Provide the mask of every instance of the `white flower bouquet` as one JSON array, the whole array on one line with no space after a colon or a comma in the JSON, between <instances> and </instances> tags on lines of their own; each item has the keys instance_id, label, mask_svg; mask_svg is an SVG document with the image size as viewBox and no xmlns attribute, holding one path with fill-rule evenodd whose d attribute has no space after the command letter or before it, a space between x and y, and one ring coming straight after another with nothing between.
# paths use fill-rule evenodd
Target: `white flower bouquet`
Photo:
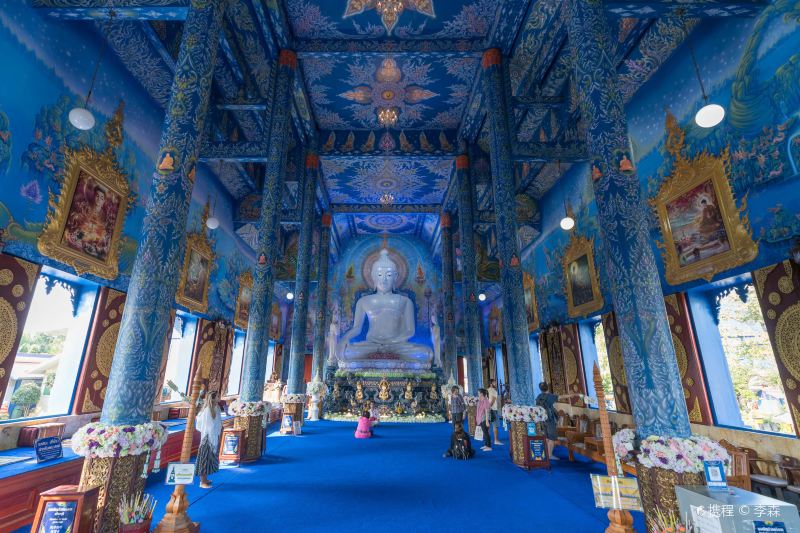
<instances>
[{"instance_id":1,"label":"white flower bouquet","mask_svg":"<svg viewBox=\"0 0 800 533\"><path fill-rule=\"evenodd\" d=\"M466 406L477 406L479 399L478 397L465 395L463 397Z\"/></svg>"},{"instance_id":2,"label":"white flower bouquet","mask_svg":"<svg viewBox=\"0 0 800 533\"><path fill-rule=\"evenodd\" d=\"M327 386L324 382L320 381L313 381L308 383L307 382L306 394L309 396L317 396L322 397L326 395L328 390Z\"/></svg>"},{"instance_id":3,"label":"white flower bouquet","mask_svg":"<svg viewBox=\"0 0 800 533\"><path fill-rule=\"evenodd\" d=\"M134 456L140 455L155 450L159 450L168 437L168 433L165 427L157 422L149 422L138 425L111 425L100 422L93 422L82 427L71 436L71 447L75 453L87 458L104 458Z\"/></svg>"},{"instance_id":4,"label":"white flower bouquet","mask_svg":"<svg viewBox=\"0 0 800 533\"><path fill-rule=\"evenodd\" d=\"M633 457L646 468L662 468L679 473L701 473L704 469L704 461L720 460L727 466L730 462L730 457L726 450L717 442L709 438L701 436L679 437L663 437L652 435L642 440L636 449L635 444L635 433L629 429L624 429L614 435L613 439L615 452L623 460L628 460Z\"/></svg>"},{"instance_id":5,"label":"white flower bouquet","mask_svg":"<svg viewBox=\"0 0 800 533\"><path fill-rule=\"evenodd\" d=\"M236 400L231 403L229 410L230 413L235 416L263 416L269 411L270 407L269 403L264 401L244 402Z\"/></svg>"},{"instance_id":6,"label":"white flower bouquet","mask_svg":"<svg viewBox=\"0 0 800 533\"><path fill-rule=\"evenodd\" d=\"M502 409L502 416L505 422L513 422L517 421L524 422L532 422L537 423L546 421L548 417L546 412L542 407L536 406L527 406L523 405L505 404Z\"/></svg>"},{"instance_id":7,"label":"white flower bouquet","mask_svg":"<svg viewBox=\"0 0 800 533\"><path fill-rule=\"evenodd\" d=\"M305 403L306 395L301 393L295 393L293 394L284 394L281 398L282 403L286 404L290 404Z\"/></svg>"}]
</instances>

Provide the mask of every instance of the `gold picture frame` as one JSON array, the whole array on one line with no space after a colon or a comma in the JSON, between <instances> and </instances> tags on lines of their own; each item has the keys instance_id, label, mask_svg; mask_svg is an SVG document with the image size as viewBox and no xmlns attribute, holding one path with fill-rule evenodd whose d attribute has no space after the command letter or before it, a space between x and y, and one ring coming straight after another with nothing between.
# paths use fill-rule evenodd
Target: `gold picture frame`
<instances>
[{"instance_id":1,"label":"gold picture frame","mask_svg":"<svg viewBox=\"0 0 800 533\"><path fill-rule=\"evenodd\" d=\"M537 302L535 294L535 282L533 276L527 272L523 271L523 283L524 301L528 328L528 332L531 333L539 329L539 320Z\"/></svg>"},{"instance_id":2,"label":"gold picture frame","mask_svg":"<svg viewBox=\"0 0 800 533\"><path fill-rule=\"evenodd\" d=\"M175 300L179 304L194 312L205 313L208 307L208 294L210 282L210 275L215 255L212 249L211 244L204 230L187 235L186 250ZM205 228L209 212L209 207L207 203L201 222L201 228Z\"/></svg>"},{"instance_id":3,"label":"gold picture frame","mask_svg":"<svg viewBox=\"0 0 800 533\"><path fill-rule=\"evenodd\" d=\"M107 148L102 154L87 146L77 149L65 148L60 193L49 193L49 208L42 232L37 241L37 248L41 254L73 268L78 275L89 274L111 280L117 278L119 271L119 255L120 239L125 218L133 200L127 178L117 163L116 150L122 143L122 124L124 103L120 104L105 129Z\"/></svg>"},{"instance_id":4,"label":"gold picture frame","mask_svg":"<svg viewBox=\"0 0 800 533\"><path fill-rule=\"evenodd\" d=\"M673 286L697 279L710 280L717 274L753 260L758 256L758 245L752 238L752 231L746 213L746 198L737 206L729 180L730 160L729 147L725 148L719 156L704 152L690 159L683 155L684 135L673 115L667 114L668 151L674 158L673 172L664 181L655 197L650 200L659 220L663 241L658 243L664 260L666 281Z\"/></svg>"},{"instance_id":5,"label":"gold picture frame","mask_svg":"<svg viewBox=\"0 0 800 533\"><path fill-rule=\"evenodd\" d=\"M237 297L235 314L234 319L234 324L238 327L246 330L248 326L250 308L252 300L253 276L250 271L244 271L239 277L239 289Z\"/></svg>"},{"instance_id":6,"label":"gold picture frame","mask_svg":"<svg viewBox=\"0 0 800 533\"><path fill-rule=\"evenodd\" d=\"M562 258L562 264L569 317L578 317L585 316L602 308L604 304L594 260L594 239L573 234Z\"/></svg>"},{"instance_id":7,"label":"gold picture frame","mask_svg":"<svg viewBox=\"0 0 800 533\"><path fill-rule=\"evenodd\" d=\"M503 322L502 315L502 309L495 304L492 304L492 306L490 310L488 322L488 334L490 342L494 344L502 342L504 338Z\"/></svg>"}]
</instances>

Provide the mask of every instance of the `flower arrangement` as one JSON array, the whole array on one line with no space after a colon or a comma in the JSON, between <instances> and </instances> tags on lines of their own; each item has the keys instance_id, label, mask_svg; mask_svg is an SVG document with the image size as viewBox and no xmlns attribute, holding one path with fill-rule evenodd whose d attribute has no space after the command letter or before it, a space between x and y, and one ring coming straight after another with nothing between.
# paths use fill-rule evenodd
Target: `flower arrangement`
<instances>
[{"instance_id":1,"label":"flower arrangement","mask_svg":"<svg viewBox=\"0 0 800 533\"><path fill-rule=\"evenodd\" d=\"M634 458L643 466L649 468L662 468L679 473L702 473L704 468L704 461L720 460L726 465L730 462L729 454L719 443L709 438L701 436L692 436L687 438L677 437L663 437L652 435L642 440L637 447L635 443L635 433L629 429L624 429L614 435L613 440L615 451L622 461L627 461Z\"/></svg>"},{"instance_id":2,"label":"flower arrangement","mask_svg":"<svg viewBox=\"0 0 800 533\"><path fill-rule=\"evenodd\" d=\"M523 405L505 404L502 409L502 416L505 422L513 422L517 421L524 422L543 422L547 420L547 413L542 407L536 406L527 406Z\"/></svg>"},{"instance_id":3,"label":"flower arrangement","mask_svg":"<svg viewBox=\"0 0 800 533\"><path fill-rule=\"evenodd\" d=\"M138 524L142 524L151 520L154 509L157 502L150 494L138 494L129 499L127 495L123 495L120 501L119 506L120 523L125 525Z\"/></svg>"},{"instance_id":4,"label":"flower arrangement","mask_svg":"<svg viewBox=\"0 0 800 533\"><path fill-rule=\"evenodd\" d=\"M229 411L233 416L261 416L266 414L270 408L270 404L264 401L244 402L240 401L237 399L230 404Z\"/></svg>"},{"instance_id":5,"label":"flower arrangement","mask_svg":"<svg viewBox=\"0 0 800 533\"><path fill-rule=\"evenodd\" d=\"M340 378L345 378L349 376L365 378L380 378L385 377L388 379L405 379L409 378L414 379L418 378L422 380L435 378L436 374L432 372L417 373L413 372L396 370L390 370L384 371L380 370L366 371L349 371L339 369L335 371L335 377Z\"/></svg>"},{"instance_id":6,"label":"flower arrangement","mask_svg":"<svg viewBox=\"0 0 800 533\"><path fill-rule=\"evenodd\" d=\"M149 422L138 425L111 425L100 422L93 422L82 427L71 437L71 447L76 454L89 458L104 458L134 456L148 453L152 450L159 450L168 437L167 429L158 422Z\"/></svg>"},{"instance_id":7,"label":"flower arrangement","mask_svg":"<svg viewBox=\"0 0 800 533\"><path fill-rule=\"evenodd\" d=\"M301 393L295 393L293 394L284 394L281 398L282 403L286 404L290 404L305 403L306 395Z\"/></svg>"},{"instance_id":8,"label":"flower arrangement","mask_svg":"<svg viewBox=\"0 0 800 533\"><path fill-rule=\"evenodd\" d=\"M307 384L306 395L311 396L315 396L324 397L327 393L328 389L326 384L321 381L315 380Z\"/></svg>"},{"instance_id":9,"label":"flower arrangement","mask_svg":"<svg viewBox=\"0 0 800 533\"><path fill-rule=\"evenodd\" d=\"M393 413L385 414L381 413L380 420L381 423L387 422L402 423L438 423L445 422L445 418L441 415L435 414L419 413L415 415L397 415ZM360 415L351 413L336 413L334 414L324 414L323 419L334 421L357 421Z\"/></svg>"},{"instance_id":10,"label":"flower arrangement","mask_svg":"<svg viewBox=\"0 0 800 533\"><path fill-rule=\"evenodd\" d=\"M463 398L466 406L477 406L479 400L477 396L472 396L466 395Z\"/></svg>"}]
</instances>

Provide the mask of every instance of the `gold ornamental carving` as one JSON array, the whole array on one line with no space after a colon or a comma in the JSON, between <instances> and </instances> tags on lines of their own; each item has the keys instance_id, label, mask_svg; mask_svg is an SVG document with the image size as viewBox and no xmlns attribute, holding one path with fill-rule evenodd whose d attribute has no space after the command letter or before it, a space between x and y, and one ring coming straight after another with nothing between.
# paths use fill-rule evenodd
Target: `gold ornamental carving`
<instances>
[{"instance_id":1,"label":"gold ornamental carving","mask_svg":"<svg viewBox=\"0 0 800 533\"><path fill-rule=\"evenodd\" d=\"M4 363L5 359L10 355L16 341L18 330L18 326L17 315L12 305L4 298L0 298L0 328L0 366ZM0 369L3 373L0 377L3 377L4 373L3 369Z\"/></svg>"},{"instance_id":2,"label":"gold ornamental carving","mask_svg":"<svg viewBox=\"0 0 800 533\"><path fill-rule=\"evenodd\" d=\"M686 351L681 339L674 334L672 334L672 339L678 367L680 377L683 378L685 377L688 367L688 359Z\"/></svg>"},{"instance_id":3,"label":"gold ornamental carving","mask_svg":"<svg viewBox=\"0 0 800 533\"><path fill-rule=\"evenodd\" d=\"M705 151L690 159L684 155L684 134L673 115L668 112L666 121L667 137L667 150L674 159L672 175L665 179L655 197L650 200L659 220L663 241L658 243L665 263L665 276L668 283L677 285L697 279L711 280L716 274L754 260L758 254L758 246L752 237L752 231L746 211L746 196L738 208L728 177L730 173L730 154L727 146L718 157Z\"/></svg>"},{"instance_id":4,"label":"gold ornamental carving","mask_svg":"<svg viewBox=\"0 0 800 533\"><path fill-rule=\"evenodd\" d=\"M215 256L208 238L205 232L206 222L209 216L210 207L207 202L201 221L201 230L187 235L186 250L177 292L175 298L176 303L185 307L191 311L205 313L208 307L208 295L210 280L210 275Z\"/></svg>"},{"instance_id":5,"label":"gold ornamental carving","mask_svg":"<svg viewBox=\"0 0 800 533\"><path fill-rule=\"evenodd\" d=\"M563 345L563 351L566 381L567 385L570 386L578 381L578 372L575 353L568 347Z\"/></svg>"},{"instance_id":6,"label":"gold ornamental carving","mask_svg":"<svg viewBox=\"0 0 800 533\"><path fill-rule=\"evenodd\" d=\"M61 186L58 196L50 191L48 203L48 211L42 232L38 239L37 246L40 253L73 268L78 275L89 273L105 279L113 280L118 276L120 238L126 214L135 200L131 194L127 177L118 166L116 151L122 143L122 124L124 103L121 103L106 126L107 149L101 153L86 146L79 149L64 148L64 166L59 175Z\"/></svg>"},{"instance_id":7,"label":"gold ornamental carving","mask_svg":"<svg viewBox=\"0 0 800 533\"><path fill-rule=\"evenodd\" d=\"M236 302L236 308L234 318L235 325L243 330L247 330L252 296L253 280L254 280L252 272L246 271L239 276L239 289Z\"/></svg>"},{"instance_id":8,"label":"gold ornamental carving","mask_svg":"<svg viewBox=\"0 0 800 533\"><path fill-rule=\"evenodd\" d=\"M778 354L777 355L783 364L796 380L800 380L800 304L797 303L784 310L778 319L775 330L775 337Z\"/></svg>"},{"instance_id":9,"label":"gold ornamental carving","mask_svg":"<svg viewBox=\"0 0 800 533\"><path fill-rule=\"evenodd\" d=\"M624 362L620 345L619 336L614 336L609 344L608 349L609 364L611 372L617 382L624 386L627 386L627 379L624 366Z\"/></svg>"},{"instance_id":10,"label":"gold ornamental carving","mask_svg":"<svg viewBox=\"0 0 800 533\"><path fill-rule=\"evenodd\" d=\"M567 300L568 312L570 317L576 317L585 316L602 308L604 303L600 288L599 278L595 267L594 254L594 239L578 236L573 233L562 258L562 264Z\"/></svg>"},{"instance_id":11,"label":"gold ornamental carving","mask_svg":"<svg viewBox=\"0 0 800 533\"><path fill-rule=\"evenodd\" d=\"M6 286L12 283L13 279L13 272L9 269L2 269L0 272L0 286Z\"/></svg>"},{"instance_id":12,"label":"gold ornamental carving","mask_svg":"<svg viewBox=\"0 0 800 533\"><path fill-rule=\"evenodd\" d=\"M121 324L117 322L106 329L101 336L98 342L96 350L96 364L98 369L105 377L109 377L114 353Z\"/></svg>"}]
</instances>

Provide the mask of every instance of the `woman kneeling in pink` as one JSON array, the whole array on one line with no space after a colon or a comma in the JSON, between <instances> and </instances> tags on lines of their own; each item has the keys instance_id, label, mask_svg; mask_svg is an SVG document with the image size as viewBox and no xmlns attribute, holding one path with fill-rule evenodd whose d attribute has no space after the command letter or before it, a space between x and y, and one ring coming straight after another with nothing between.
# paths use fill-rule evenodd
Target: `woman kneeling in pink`
<instances>
[{"instance_id":1,"label":"woman kneeling in pink","mask_svg":"<svg viewBox=\"0 0 800 533\"><path fill-rule=\"evenodd\" d=\"M355 434L355 438L361 439L370 438L372 435L371 427L370 414L368 411L364 411L358 421L358 425Z\"/></svg>"}]
</instances>

